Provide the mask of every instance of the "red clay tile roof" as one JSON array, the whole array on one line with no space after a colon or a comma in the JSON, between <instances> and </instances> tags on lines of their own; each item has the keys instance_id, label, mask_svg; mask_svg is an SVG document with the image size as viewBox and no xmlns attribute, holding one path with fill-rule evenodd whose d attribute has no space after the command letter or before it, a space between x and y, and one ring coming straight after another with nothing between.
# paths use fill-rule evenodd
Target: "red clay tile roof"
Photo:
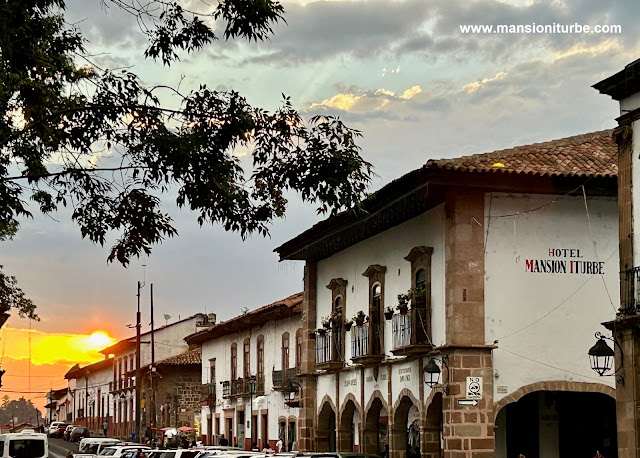
<instances>
[{"instance_id":1,"label":"red clay tile roof","mask_svg":"<svg viewBox=\"0 0 640 458\"><path fill-rule=\"evenodd\" d=\"M165 359L157 362L156 365L197 365L201 364L202 358L202 352L201 347L198 347L183 353Z\"/></svg>"},{"instance_id":2,"label":"red clay tile roof","mask_svg":"<svg viewBox=\"0 0 640 458\"><path fill-rule=\"evenodd\" d=\"M248 329L254 326L260 325L269 320L276 320L281 319L301 313L302 309L303 293L299 292L288 297L246 313L236 316L228 320L216 324L208 328L185 337L185 341L191 344L201 343L214 338Z\"/></svg>"},{"instance_id":3,"label":"red clay tile roof","mask_svg":"<svg viewBox=\"0 0 640 458\"><path fill-rule=\"evenodd\" d=\"M583 176L612 177L617 175L617 146L611 136L611 130L605 130L546 142L516 147L487 153L448 159L429 160L424 167L429 168L467 171L513 173L519 173L553 176Z\"/></svg>"}]
</instances>

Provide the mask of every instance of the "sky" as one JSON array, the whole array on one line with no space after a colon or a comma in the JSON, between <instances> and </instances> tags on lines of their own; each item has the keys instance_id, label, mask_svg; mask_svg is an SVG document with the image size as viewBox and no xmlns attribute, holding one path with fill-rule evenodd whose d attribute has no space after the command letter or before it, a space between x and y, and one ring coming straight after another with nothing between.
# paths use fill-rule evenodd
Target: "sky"
<instances>
[{"instance_id":1,"label":"sky","mask_svg":"<svg viewBox=\"0 0 640 458\"><path fill-rule=\"evenodd\" d=\"M640 45L635 18L640 17L640 3L624 1L446 0L384 0L284 1L286 23L275 25L272 40L256 44L220 40L198 53L181 56L181 61L169 67L143 59L146 42L135 20L114 6L103 5L100 0L67 0L67 21L77 23L87 39L93 62L107 68L130 68L149 84L179 84L184 91L204 84L215 89L234 89L246 97L250 103L274 111L285 93L304 117L331 113L362 132L362 156L376 167L372 191L431 159L479 153L615 127L618 104L590 87L616 72L639 57ZM88 336L99 330L118 340L132 335L127 325L135 321L137 280L146 282L141 294L144 327L149 327L149 285L153 282L156 322L172 321L199 312L216 313L220 321L232 317L244 307L253 309L302 290L303 265L297 262L279 262L272 250L320 220L314 207L292 197L286 219L274 222L269 238L255 236L243 242L239 236L214 226L198 227L195 214L177 210L170 198L165 201L180 235L155 247L150 257L133 261L128 268L106 262L109 246L101 247L82 239L68 212L24 221L15 240L0 244L0 262L37 304L41 321L31 323L32 336L45 343L47 335L64 340L66 336ZM93 362L98 355L78 354L53 340L41 349L32 348L32 387L65 386L60 376L74 361ZM620 34L463 34L459 27L466 24L535 24L621 25ZM24 390L28 367L23 345L7 345L2 354L5 376L2 390ZM0 333L0 339L24 343L30 323L13 315ZM199 0L184 0L187 7L201 11L207 5Z\"/></svg>"}]
</instances>

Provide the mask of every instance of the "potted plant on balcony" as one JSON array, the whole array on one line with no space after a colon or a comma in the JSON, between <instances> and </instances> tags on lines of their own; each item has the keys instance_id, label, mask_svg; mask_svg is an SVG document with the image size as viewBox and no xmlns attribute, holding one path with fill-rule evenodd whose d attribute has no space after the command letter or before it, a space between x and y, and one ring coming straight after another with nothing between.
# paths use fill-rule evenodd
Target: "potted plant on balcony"
<instances>
[{"instance_id":1,"label":"potted plant on balcony","mask_svg":"<svg viewBox=\"0 0 640 458\"><path fill-rule=\"evenodd\" d=\"M342 324L343 316L341 311L332 311L329 316L329 321L331 325L337 325Z\"/></svg>"},{"instance_id":2,"label":"potted plant on balcony","mask_svg":"<svg viewBox=\"0 0 640 458\"><path fill-rule=\"evenodd\" d=\"M321 323L323 327L323 328L328 329L331 327L331 322L330 315L321 318Z\"/></svg>"},{"instance_id":3,"label":"potted plant on balcony","mask_svg":"<svg viewBox=\"0 0 640 458\"><path fill-rule=\"evenodd\" d=\"M413 295L412 289L408 290L407 294L398 294L398 306L396 307L398 311L399 311L401 315L407 315L409 301L411 300Z\"/></svg>"},{"instance_id":4,"label":"potted plant on balcony","mask_svg":"<svg viewBox=\"0 0 640 458\"><path fill-rule=\"evenodd\" d=\"M356 326L363 326L364 322L365 322L366 316L363 311L358 311L357 315L354 318L354 319Z\"/></svg>"},{"instance_id":5,"label":"potted plant on balcony","mask_svg":"<svg viewBox=\"0 0 640 458\"><path fill-rule=\"evenodd\" d=\"M345 331L350 331L353 325L354 321L353 317L352 319L344 320L344 325Z\"/></svg>"},{"instance_id":6,"label":"potted plant on balcony","mask_svg":"<svg viewBox=\"0 0 640 458\"><path fill-rule=\"evenodd\" d=\"M393 309L389 306L388 305L385 309L384 314L386 320L391 320L394 314L394 313Z\"/></svg>"},{"instance_id":7,"label":"potted plant on balcony","mask_svg":"<svg viewBox=\"0 0 640 458\"><path fill-rule=\"evenodd\" d=\"M315 333L322 336L326 334L327 330L326 328L322 327L323 328L318 328Z\"/></svg>"}]
</instances>

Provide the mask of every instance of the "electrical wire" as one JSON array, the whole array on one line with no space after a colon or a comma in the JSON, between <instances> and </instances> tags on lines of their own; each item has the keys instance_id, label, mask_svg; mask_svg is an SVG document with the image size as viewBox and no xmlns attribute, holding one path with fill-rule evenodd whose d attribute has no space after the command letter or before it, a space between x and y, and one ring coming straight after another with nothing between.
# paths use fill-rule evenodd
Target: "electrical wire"
<instances>
[{"instance_id":1,"label":"electrical wire","mask_svg":"<svg viewBox=\"0 0 640 458\"><path fill-rule=\"evenodd\" d=\"M562 371L574 375L585 378L598 381L602 384L602 379L589 376L578 373L542 362L522 355L513 352L502 347L499 347L495 350L501 350L506 352L510 354L521 358L547 367Z\"/></svg>"},{"instance_id":2,"label":"electrical wire","mask_svg":"<svg viewBox=\"0 0 640 458\"><path fill-rule=\"evenodd\" d=\"M593 232L587 200L586 192L584 185L582 187L584 202L588 224L592 240L593 247L597 263L599 263L599 259L597 249L596 241ZM600 270L599 274L602 280L603 284L611 305L615 313L617 311L610 294L605 280L604 275Z\"/></svg>"}]
</instances>

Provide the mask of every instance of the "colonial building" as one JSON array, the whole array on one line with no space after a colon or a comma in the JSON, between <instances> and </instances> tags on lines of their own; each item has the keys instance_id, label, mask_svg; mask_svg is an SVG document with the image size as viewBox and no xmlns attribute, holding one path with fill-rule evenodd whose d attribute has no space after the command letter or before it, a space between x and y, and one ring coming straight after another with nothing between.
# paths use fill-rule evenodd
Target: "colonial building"
<instances>
[{"instance_id":1,"label":"colonial building","mask_svg":"<svg viewBox=\"0 0 640 458\"><path fill-rule=\"evenodd\" d=\"M51 423L53 421L69 421L71 418L71 401L68 396L69 392L68 388L62 388L64 389L52 390L46 394L47 404L44 406L46 410L44 419L47 424Z\"/></svg>"},{"instance_id":2,"label":"colonial building","mask_svg":"<svg viewBox=\"0 0 640 458\"><path fill-rule=\"evenodd\" d=\"M238 316L187 337L186 341L191 345L202 345L202 388L201 439L208 444L219 444L223 436L230 445L236 444L247 449L254 445L261 449L268 444L274 448L278 439L282 439L286 450L292 450L298 441L299 433L298 423L299 387L297 376L302 360L302 322L301 318L302 292Z\"/></svg>"},{"instance_id":3,"label":"colonial building","mask_svg":"<svg viewBox=\"0 0 640 458\"><path fill-rule=\"evenodd\" d=\"M101 432L104 421L108 421L108 435L114 437L130 438L135 428L135 398L136 336L121 341L100 351L106 356L104 360L84 367L74 366L64 377L68 379L72 402L72 421L77 424L87 426L92 432ZM163 326L152 332L141 333L140 364L144 374L162 374L157 370L149 370L152 360L164 369L166 362L177 356L190 351L188 344L183 340L186 336L211 325L209 316L198 314ZM149 424L151 408L156 406L154 414L162 419L171 419L177 423L180 421L178 415L162 417L164 406L174 411L184 402L180 397L181 393L187 395L186 391L178 391L176 399L166 402L166 392L155 398L155 403L147 402L148 390L141 391L141 425ZM193 423L192 417L184 423ZM212 313L213 323L216 317Z\"/></svg>"},{"instance_id":4,"label":"colonial building","mask_svg":"<svg viewBox=\"0 0 640 458\"><path fill-rule=\"evenodd\" d=\"M320 223L276 249L282 260L305 260L304 299L302 305L302 358L300 362L301 407L298 422L299 450L385 452L387 446L393 458L440 457L462 458L594 456L598 450L607 457L616 456L615 395L612 378L599 378L591 369L586 354L601 323L615 318L618 300L617 148L608 130L548 142L453 159L432 160L375 192L363 205L367 212L359 216L344 213ZM219 414L231 423L233 416L223 408ZM232 339L240 349L242 336ZM231 341L222 345L232 353Z\"/></svg>"}]
</instances>

